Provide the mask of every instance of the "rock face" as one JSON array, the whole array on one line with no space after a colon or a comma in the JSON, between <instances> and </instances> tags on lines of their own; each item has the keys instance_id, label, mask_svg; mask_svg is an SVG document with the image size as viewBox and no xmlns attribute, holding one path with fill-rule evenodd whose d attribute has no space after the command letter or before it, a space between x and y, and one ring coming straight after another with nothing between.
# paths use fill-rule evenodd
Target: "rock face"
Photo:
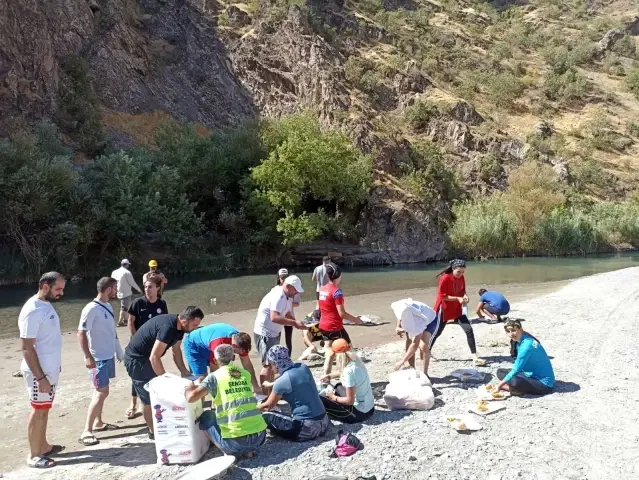
<instances>
[{"instance_id":1,"label":"rock face","mask_svg":"<svg viewBox=\"0 0 639 480\"><path fill-rule=\"evenodd\" d=\"M633 20L622 28L616 28L608 31L597 44L596 49L597 56L602 56L613 48L616 42L628 34L633 36L639 35L639 16L636 16Z\"/></svg>"},{"instance_id":2,"label":"rock face","mask_svg":"<svg viewBox=\"0 0 639 480\"><path fill-rule=\"evenodd\" d=\"M232 125L257 114L252 98L236 77L224 46L217 36L215 11L206 9L212 2L148 0L106 0L91 4L83 0L53 0L45 2L26 0L22 2L4 2L0 7L0 89L0 110L3 114L0 124L1 135L14 118L54 117L60 102L59 94L64 75L60 67L61 59L72 53L81 54L88 62L95 90L103 106L109 109L133 114L158 110L166 111L179 121L197 121L209 126Z\"/></svg>"}]
</instances>

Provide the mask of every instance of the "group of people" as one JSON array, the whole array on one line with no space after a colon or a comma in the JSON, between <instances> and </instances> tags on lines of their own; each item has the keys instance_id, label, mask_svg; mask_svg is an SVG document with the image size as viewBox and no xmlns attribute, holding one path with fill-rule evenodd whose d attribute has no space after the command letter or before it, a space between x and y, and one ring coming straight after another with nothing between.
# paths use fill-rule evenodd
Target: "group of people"
<instances>
[{"instance_id":1,"label":"group of people","mask_svg":"<svg viewBox=\"0 0 639 480\"><path fill-rule=\"evenodd\" d=\"M118 428L103 421L102 414L111 379L115 377L115 361L122 361L132 382L132 400L126 415L131 418L139 413L139 402L149 430L149 438L154 439L150 396L144 385L166 371L161 359L169 349L181 375L198 377L185 391L186 400L194 403L209 394L213 397L214 411L207 412L200 420L200 428L205 429L215 444L227 454L252 454L266 439L266 429L286 439L305 441L325 434L332 419L345 423L363 422L375 414L375 403L368 371L353 346L343 322L362 323L362 318L346 312L344 295L340 287L343 275L340 268L327 257L312 275L316 285L316 310L307 322L296 319L295 310L304 291L300 278L283 269L278 270L276 285L261 300L254 324L253 337L223 322L199 327L204 315L198 307L188 306L179 314L169 314L166 302L160 297L167 278L157 270L157 262L150 261L150 271L143 279L144 296L132 301L133 290L140 291L132 277L127 259L113 275L97 281L97 296L83 308L77 335L93 390L85 424L79 440L84 445L97 445L96 432ZM51 303L64 294L65 279L59 272L48 272L40 280L38 293L26 302L18 318L24 358L21 368L32 406L28 427L30 453L27 463L34 468L48 468L56 464L51 457L65 448L48 442L46 431L48 414L53 402L60 374L62 342L59 319ZM468 302L464 276L466 265L463 260L453 260L441 274L434 308L412 299L401 300L390 305L397 317L396 334L406 338L406 352L394 367L397 371L407 363L414 368L418 351L423 362L423 372L428 375L431 349L447 323L457 323L464 329L475 364L486 364L477 356L473 328L465 312ZM512 342L515 361L512 370L496 372L500 381L498 388L517 394L546 394L553 390L554 376L547 354L537 339L523 330L520 322L503 318L511 309L503 295L481 289L477 315L505 323L505 329ZM322 378L316 382L308 366L291 359L294 329L302 330L304 345L325 356ZM127 325L131 334L130 342L123 351L118 338L116 325ZM262 368L258 376L249 358L254 341ZM121 312L117 321L109 301L117 297L121 302ZM283 413L278 405L282 399L291 407L290 414ZM325 345L322 353L312 343L319 340ZM284 331L286 347L280 344ZM335 361L338 371L331 371Z\"/></svg>"}]
</instances>

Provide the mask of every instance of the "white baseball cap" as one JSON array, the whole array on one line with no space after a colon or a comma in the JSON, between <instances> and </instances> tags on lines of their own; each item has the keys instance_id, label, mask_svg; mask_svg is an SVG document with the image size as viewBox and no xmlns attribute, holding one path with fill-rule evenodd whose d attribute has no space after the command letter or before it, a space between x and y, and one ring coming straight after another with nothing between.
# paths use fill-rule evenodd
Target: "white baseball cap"
<instances>
[{"instance_id":1,"label":"white baseball cap","mask_svg":"<svg viewBox=\"0 0 639 480\"><path fill-rule=\"evenodd\" d=\"M121 265L128 265L130 264L129 260L125 258L121 260Z\"/></svg>"},{"instance_id":2,"label":"white baseball cap","mask_svg":"<svg viewBox=\"0 0 639 480\"><path fill-rule=\"evenodd\" d=\"M278 276L288 276L288 270L285 268L281 268L283 269L279 269L278 274Z\"/></svg>"},{"instance_id":3,"label":"white baseball cap","mask_svg":"<svg viewBox=\"0 0 639 480\"><path fill-rule=\"evenodd\" d=\"M302 288L302 284L300 278L295 275L291 275L293 276L289 276L284 280L284 284L293 286L298 293L304 293L304 289Z\"/></svg>"}]
</instances>

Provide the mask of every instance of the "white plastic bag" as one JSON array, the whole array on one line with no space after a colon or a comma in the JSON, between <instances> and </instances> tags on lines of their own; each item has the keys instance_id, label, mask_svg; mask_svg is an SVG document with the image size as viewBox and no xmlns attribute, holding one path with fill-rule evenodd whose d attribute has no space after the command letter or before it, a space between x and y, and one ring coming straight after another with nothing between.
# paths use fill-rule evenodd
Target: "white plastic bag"
<instances>
[{"instance_id":1,"label":"white plastic bag","mask_svg":"<svg viewBox=\"0 0 639 480\"><path fill-rule=\"evenodd\" d=\"M392 373L389 378L390 382L386 387L384 398L387 407L392 410L427 410L432 409L435 403L435 399L430 382L426 376L413 369L409 369Z\"/></svg>"},{"instance_id":2,"label":"white plastic bag","mask_svg":"<svg viewBox=\"0 0 639 480\"><path fill-rule=\"evenodd\" d=\"M153 420L155 436L155 444L158 464L172 464L197 463L200 459L209 449L210 441L206 432L199 429L197 421L203 412L203 402L187 403L184 392L186 386L191 381L172 374L166 374L151 380L145 387L150 392L151 406L153 410Z\"/></svg>"}]
</instances>

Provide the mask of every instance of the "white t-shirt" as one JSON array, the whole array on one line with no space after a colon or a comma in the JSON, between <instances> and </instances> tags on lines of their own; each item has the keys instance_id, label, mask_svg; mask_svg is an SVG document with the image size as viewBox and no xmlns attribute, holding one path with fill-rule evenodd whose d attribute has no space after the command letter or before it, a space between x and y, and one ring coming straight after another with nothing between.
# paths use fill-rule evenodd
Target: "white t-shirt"
<instances>
[{"instance_id":1,"label":"white t-shirt","mask_svg":"<svg viewBox=\"0 0 639 480\"><path fill-rule=\"evenodd\" d=\"M293 298L288 298L284 292L282 286L274 286L263 298L259 306L254 327L254 333L271 338L277 337L283 331L283 325L272 323L270 316L272 311L278 312L283 316L292 311Z\"/></svg>"},{"instance_id":2,"label":"white t-shirt","mask_svg":"<svg viewBox=\"0 0 639 480\"><path fill-rule=\"evenodd\" d=\"M425 331L429 324L436 319L437 315L433 309L424 303L408 298L391 303L391 307L398 319L399 317L401 326L406 332L410 336L418 335Z\"/></svg>"},{"instance_id":3,"label":"white t-shirt","mask_svg":"<svg viewBox=\"0 0 639 480\"><path fill-rule=\"evenodd\" d=\"M329 279L327 274L326 265L320 265L314 269L314 273L313 274L316 278L316 291L319 292L320 288L328 283Z\"/></svg>"},{"instance_id":4,"label":"white t-shirt","mask_svg":"<svg viewBox=\"0 0 639 480\"><path fill-rule=\"evenodd\" d=\"M40 365L52 384L57 382L61 367L62 337L59 318L57 313L50 302L39 300L35 294L24 304L19 315L19 326L20 338L35 339L35 349ZM31 372L24 358L21 364L21 371Z\"/></svg>"},{"instance_id":5,"label":"white t-shirt","mask_svg":"<svg viewBox=\"0 0 639 480\"><path fill-rule=\"evenodd\" d=\"M121 299L128 297L132 295L132 289L134 288L138 291L142 291L135 281L132 274L129 270L124 267L120 267L112 272L111 277L117 280L117 298Z\"/></svg>"},{"instance_id":6,"label":"white t-shirt","mask_svg":"<svg viewBox=\"0 0 639 480\"><path fill-rule=\"evenodd\" d=\"M101 361L113 359L116 351L116 344L117 340L115 322L113 310L110 304L101 302L96 299L87 304L82 311L78 329L80 331L86 331L89 343L89 348L94 359Z\"/></svg>"}]
</instances>

